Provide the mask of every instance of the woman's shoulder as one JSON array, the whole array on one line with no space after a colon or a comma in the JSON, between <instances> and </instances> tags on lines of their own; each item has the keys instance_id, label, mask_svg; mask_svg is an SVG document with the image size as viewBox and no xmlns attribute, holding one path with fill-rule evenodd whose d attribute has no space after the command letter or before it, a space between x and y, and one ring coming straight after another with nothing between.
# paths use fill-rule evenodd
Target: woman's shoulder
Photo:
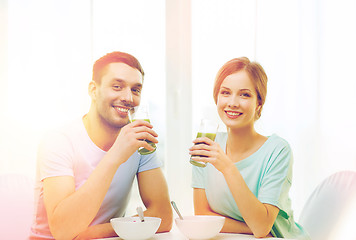
<instances>
[{"instance_id":1,"label":"woman's shoulder","mask_svg":"<svg viewBox=\"0 0 356 240\"><path fill-rule=\"evenodd\" d=\"M289 167L293 162L293 155L292 150L287 140L281 137L276 134L272 134L272 135L268 137L268 139L264 145L260 152L260 157L264 159L266 164L266 169L274 169L276 166L276 169L285 169L285 170L289 169Z\"/></svg>"},{"instance_id":2,"label":"woman's shoulder","mask_svg":"<svg viewBox=\"0 0 356 240\"><path fill-rule=\"evenodd\" d=\"M289 146L289 142L284 138L283 138L276 134L271 134L273 135L267 136L268 138L267 142L268 141L273 144L278 145L285 146Z\"/></svg>"},{"instance_id":3,"label":"woman's shoulder","mask_svg":"<svg viewBox=\"0 0 356 240\"><path fill-rule=\"evenodd\" d=\"M289 142L285 139L276 134L271 134L273 135L268 136L268 138L264 145L266 149L269 149L275 151L279 151L277 152L284 150L291 151L291 148Z\"/></svg>"}]
</instances>

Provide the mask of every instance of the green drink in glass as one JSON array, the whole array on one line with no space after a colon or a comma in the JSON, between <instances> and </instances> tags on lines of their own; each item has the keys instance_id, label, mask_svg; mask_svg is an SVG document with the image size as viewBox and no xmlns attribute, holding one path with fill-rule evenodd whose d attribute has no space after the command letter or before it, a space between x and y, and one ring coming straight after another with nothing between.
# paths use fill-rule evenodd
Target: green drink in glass
<instances>
[{"instance_id":1,"label":"green drink in glass","mask_svg":"<svg viewBox=\"0 0 356 240\"><path fill-rule=\"evenodd\" d=\"M213 141L215 140L216 135L218 128L218 124L210 120L206 119L202 119L201 122L196 138L205 137L207 137ZM207 164L205 162L201 162L193 160L192 157L196 156L197 155L192 155L190 159L190 163L196 166L201 167L206 167ZM206 156L199 155L199 157L204 157ZM198 144L205 144L203 143L195 143Z\"/></svg>"},{"instance_id":2,"label":"green drink in glass","mask_svg":"<svg viewBox=\"0 0 356 240\"><path fill-rule=\"evenodd\" d=\"M146 121L150 123L148 108L148 105L146 104L142 104L134 108L134 111L132 112L129 111L129 118L130 122L134 122L136 120L142 120ZM144 139L148 144L154 148L154 150L150 151L143 147L139 148L138 151L141 155L147 155L153 153L156 149L156 144L146 139Z\"/></svg>"}]
</instances>

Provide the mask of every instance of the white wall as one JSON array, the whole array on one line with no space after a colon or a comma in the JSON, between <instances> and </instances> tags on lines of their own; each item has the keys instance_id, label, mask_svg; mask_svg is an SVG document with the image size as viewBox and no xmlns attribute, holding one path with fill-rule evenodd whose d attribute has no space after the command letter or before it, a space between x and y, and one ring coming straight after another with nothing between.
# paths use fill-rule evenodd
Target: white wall
<instances>
[{"instance_id":1,"label":"white wall","mask_svg":"<svg viewBox=\"0 0 356 240\"><path fill-rule=\"evenodd\" d=\"M90 73L91 58L90 45L90 10L90 4L86 1L67 1L66 5L57 1L41 1L35 0L29 1L13 0L7 2L7 8L1 9L8 14L5 24L7 30L4 35L7 41L6 51L4 56L7 74L1 78L1 85L6 87L5 98L1 103L1 127L0 148L2 156L0 162L0 172L19 172L33 176L38 141L45 130L52 126L77 116L88 106L87 98L77 96L86 96L86 88ZM80 11L80 18L76 17Z\"/></svg>"},{"instance_id":2,"label":"white wall","mask_svg":"<svg viewBox=\"0 0 356 240\"><path fill-rule=\"evenodd\" d=\"M115 50L126 51L136 56L141 62L146 72L144 93L152 106L152 117L160 136L159 152L165 162L164 170L169 184L171 197L181 206L183 213L192 214L192 200L190 184L190 168L187 148L191 145L199 119L203 116L217 117L212 97L212 87L215 75L222 64L233 57L246 56L261 63L269 77L267 100L261 118L257 123L258 130L265 135L276 133L288 140L294 152L294 179L291 194L297 217L309 193L323 178L335 171L346 169L356 170L356 153L354 143L356 115L353 109L356 104L356 83L353 68L356 51L356 1L280 0L183 0L155 1L135 0L131 1L99 0L86 1L24 0L0 0L0 105L1 109L0 131L0 173L19 172L33 176L38 141L45 130L53 126L84 114L90 106L87 85L91 78L91 69L93 61L104 53Z\"/></svg>"}]
</instances>

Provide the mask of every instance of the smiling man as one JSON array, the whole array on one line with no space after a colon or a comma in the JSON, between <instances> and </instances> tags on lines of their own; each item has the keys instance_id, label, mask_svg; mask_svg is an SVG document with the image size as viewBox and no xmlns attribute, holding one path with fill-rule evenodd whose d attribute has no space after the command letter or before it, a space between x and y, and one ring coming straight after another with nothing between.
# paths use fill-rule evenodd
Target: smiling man
<instances>
[{"instance_id":1,"label":"smiling man","mask_svg":"<svg viewBox=\"0 0 356 240\"><path fill-rule=\"evenodd\" d=\"M93 80L89 84L88 91L92 101L89 112L80 119L46 136L39 148L37 168L35 219L31 230L30 239L89 239L116 236L109 222L111 218L124 216L128 201L133 181L136 175L141 198L146 207L145 216L161 217L162 221L159 232L170 231L172 224L172 214L166 181L160 168L161 164L155 153L147 155L140 155L136 150L141 147L154 150L144 139L157 143L157 136L150 123L140 120L128 123L128 111L140 103L144 72L138 60L131 55L121 52L112 52L97 60L93 67Z\"/></svg>"}]
</instances>

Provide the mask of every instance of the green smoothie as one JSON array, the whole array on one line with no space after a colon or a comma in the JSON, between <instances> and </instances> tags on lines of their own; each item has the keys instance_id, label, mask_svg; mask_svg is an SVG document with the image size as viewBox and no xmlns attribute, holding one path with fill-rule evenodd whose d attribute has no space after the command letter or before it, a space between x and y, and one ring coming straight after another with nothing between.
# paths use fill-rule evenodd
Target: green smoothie
<instances>
[{"instance_id":1,"label":"green smoothie","mask_svg":"<svg viewBox=\"0 0 356 240\"><path fill-rule=\"evenodd\" d=\"M205 137L207 137L213 141L215 140L216 134L214 133L203 133L199 132L198 131L197 136L196 138Z\"/></svg>"},{"instance_id":2,"label":"green smoothie","mask_svg":"<svg viewBox=\"0 0 356 240\"><path fill-rule=\"evenodd\" d=\"M213 141L215 140L216 134L214 133L203 133L199 132L198 131L196 139L197 138L203 137L207 137ZM206 163L202 162L195 161L190 158L190 163L196 166L201 167L206 167ZM201 157L205 157L207 156L199 155L192 155L192 157L198 156ZM204 144L202 143L195 143L198 144Z\"/></svg>"},{"instance_id":3,"label":"green smoothie","mask_svg":"<svg viewBox=\"0 0 356 240\"><path fill-rule=\"evenodd\" d=\"M138 149L138 152L142 155L147 155L152 153L156 150L156 146L155 143L154 143L150 141L145 139L145 140L148 144L154 148L154 150L150 151L142 147ZM146 121L150 123L150 120L148 119L140 119ZM137 120L139 119L133 119L133 121Z\"/></svg>"},{"instance_id":4,"label":"green smoothie","mask_svg":"<svg viewBox=\"0 0 356 240\"><path fill-rule=\"evenodd\" d=\"M132 122L134 122L136 120L142 120L146 121L150 123L150 120L148 119L133 119Z\"/></svg>"}]
</instances>

